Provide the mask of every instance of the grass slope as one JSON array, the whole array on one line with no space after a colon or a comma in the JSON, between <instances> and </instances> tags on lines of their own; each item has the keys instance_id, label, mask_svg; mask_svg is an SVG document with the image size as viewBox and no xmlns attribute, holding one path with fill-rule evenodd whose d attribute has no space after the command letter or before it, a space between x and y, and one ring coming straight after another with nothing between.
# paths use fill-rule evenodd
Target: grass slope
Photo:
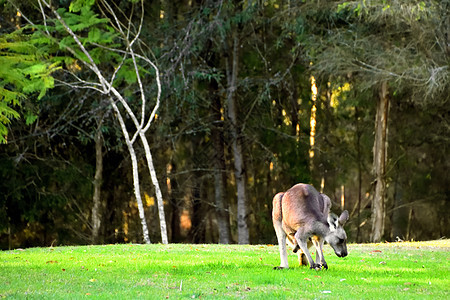
<instances>
[{"instance_id":1,"label":"grass slope","mask_svg":"<svg viewBox=\"0 0 450 300\"><path fill-rule=\"evenodd\" d=\"M329 267L329 271L313 271L306 267L298 267L295 255L289 255L290 270L272 270L279 262L278 247L270 245L256 246L224 245L190 245L182 244L160 245L115 245L20 249L9 251L0 251L0 298L54 298L58 299L99 298L129 299L134 298L157 299L201 298L290 299L316 298L361 299L450 299L449 258L450 240L432 242L349 245L349 257L337 258L329 246L325 245L325 257Z\"/></svg>"}]
</instances>

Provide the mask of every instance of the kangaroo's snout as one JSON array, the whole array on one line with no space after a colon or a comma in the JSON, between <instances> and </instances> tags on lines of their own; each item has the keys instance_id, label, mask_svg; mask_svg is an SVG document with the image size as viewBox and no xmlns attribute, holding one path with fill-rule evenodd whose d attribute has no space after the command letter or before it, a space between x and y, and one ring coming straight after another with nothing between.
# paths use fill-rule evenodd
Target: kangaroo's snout
<instances>
[{"instance_id":1,"label":"kangaroo's snout","mask_svg":"<svg viewBox=\"0 0 450 300\"><path fill-rule=\"evenodd\" d=\"M348 254L347 247L340 247L336 246L334 248L332 244L332 247L335 253L338 257L346 257Z\"/></svg>"},{"instance_id":2,"label":"kangaroo's snout","mask_svg":"<svg viewBox=\"0 0 450 300\"><path fill-rule=\"evenodd\" d=\"M346 257L348 254L346 251L341 253L337 253L335 254L339 257Z\"/></svg>"}]
</instances>

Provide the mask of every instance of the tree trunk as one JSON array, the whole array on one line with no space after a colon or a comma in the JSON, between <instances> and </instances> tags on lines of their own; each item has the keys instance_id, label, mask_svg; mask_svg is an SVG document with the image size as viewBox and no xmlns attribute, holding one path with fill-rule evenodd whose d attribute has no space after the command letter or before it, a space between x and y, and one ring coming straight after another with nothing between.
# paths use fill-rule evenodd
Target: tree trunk
<instances>
[{"instance_id":1,"label":"tree trunk","mask_svg":"<svg viewBox=\"0 0 450 300\"><path fill-rule=\"evenodd\" d=\"M213 97L211 104L211 109L214 123L211 131L212 141L215 155L213 164L214 174L215 200L215 205L219 237L219 243L224 244L229 244L231 241L231 236L229 214L229 207L225 195L226 191L225 188L226 184L225 165L224 143L223 128L223 123L221 111L222 106L221 103L220 98L217 94L217 82L213 81L211 83L211 90Z\"/></svg>"},{"instance_id":2,"label":"tree trunk","mask_svg":"<svg viewBox=\"0 0 450 300\"><path fill-rule=\"evenodd\" d=\"M356 243L360 242L360 238L361 232L360 228L361 220L361 212L362 190L362 167L363 161L362 163L361 142L361 138L362 134L359 123L359 110L357 106L355 106L355 117L356 135L356 139L357 159L358 167L357 171L358 183L358 189L357 212L357 224Z\"/></svg>"},{"instance_id":3,"label":"tree trunk","mask_svg":"<svg viewBox=\"0 0 450 300\"><path fill-rule=\"evenodd\" d=\"M144 210L144 208L141 196L139 179L137 159L133 145L128 141L127 142L128 149L129 151L132 164L133 177L134 191L138 207L139 215L141 221L141 225L143 230L143 238L146 244L150 244L151 242L149 236Z\"/></svg>"},{"instance_id":4,"label":"tree trunk","mask_svg":"<svg viewBox=\"0 0 450 300\"><path fill-rule=\"evenodd\" d=\"M401 239L401 240L405 239L406 235L406 231L408 224L408 209L404 205L402 184L399 181L400 174L397 169L397 177L395 181L394 192L394 204L392 214L392 219L391 224L392 222L391 237L393 241L397 240Z\"/></svg>"},{"instance_id":5,"label":"tree trunk","mask_svg":"<svg viewBox=\"0 0 450 300\"><path fill-rule=\"evenodd\" d=\"M192 243L197 244L201 243L205 243L206 226L207 212L205 208L205 202L202 196L202 191L203 187L201 178L196 178L193 183L194 187L192 193L192 225L190 233Z\"/></svg>"},{"instance_id":6,"label":"tree trunk","mask_svg":"<svg viewBox=\"0 0 450 300\"><path fill-rule=\"evenodd\" d=\"M297 87L298 83L296 76L295 75L292 83L290 80L291 91L292 93L290 98L291 108L292 131L292 135L295 135L299 140L300 130L299 111L299 98L298 91Z\"/></svg>"},{"instance_id":7,"label":"tree trunk","mask_svg":"<svg viewBox=\"0 0 450 300\"><path fill-rule=\"evenodd\" d=\"M238 244L249 244L249 232L247 222L247 205L245 179L244 158L242 150L242 140L237 115L238 117L236 96L237 84L239 56L238 52L239 42L236 32L233 36L233 47L232 52L227 63L227 79L228 83L227 94L228 114L228 118L231 124L232 147L234 160L235 178L237 189L237 214L238 236Z\"/></svg>"},{"instance_id":8,"label":"tree trunk","mask_svg":"<svg viewBox=\"0 0 450 300\"><path fill-rule=\"evenodd\" d=\"M134 187L134 193L136 198L143 234L143 239L146 244L151 244L147 225L144 210L140 189L139 176L137 159L134 147L131 141L125 124L119 109L116 104L111 97L109 100L115 112L121 128L130 156L132 164L133 183Z\"/></svg>"},{"instance_id":9,"label":"tree trunk","mask_svg":"<svg viewBox=\"0 0 450 300\"><path fill-rule=\"evenodd\" d=\"M161 236L162 240L162 244L168 244L167 230L167 226L166 224L164 206L162 194L157 177L153 162L153 160L149 145L145 135L142 131L139 135L144 146L145 154L149 171L153 185L154 185L158 208L160 224Z\"/></svg>"},{"instance_id":10,"label":"tree trunk","mask_svg":"<svg viewBox=\"0 0 450 300\"><path fill-rule=\"evenodd\" d=\"M103 178L102 180L103 164L103 140L101 132L102 119L101 119L98 126L97 131L95 138L96 167L93 184L94 184L93 204L92 211L92 243L97 244L100 242L99 237L99 232L101 224L101 214L100 210L101 206L101 189Z\"/></svg>"},{"instance_id":11,"label":"tree trunk","mask_svg":"<svg viewBox=\"0 0 450 300\"><path fill-rule=\"evenodd\" d=\"M386 175L387 149L388 145L387 135L388 137L388 124L389 102L389 97L387 83L383 82L380 88L377 104L375 130L375 139L373 152L374 152L373 166L375 178L375 192L372 203L372 227L371 242L380 242L384 233L385 213Z\"/></svg>"},{"instance_id":12,"label":"tree trunk","mask_svg":"<svg viewBox=\"0 0 450 300\"><path fill-rule=\"evenodd\" d=\"M53 9L49 3L43 1L46 7L52 10L55 15L68 34L73 38L79 48L89 60L83 63L96 74L104 93L110 95L109 100L110 104L112 105L117 117L128 148L132 163L134 191L137 203L143 231L143 238L146 243L150 243L147 225L140 191L138 165L135 150L133 144L137 134L144 145L145 153L152 182L154 186L158 205L160 221L162 241L165 245L168 243L162 196L161 190L158 183L149 146L144 132L148 129L154 117L159 106L161 88L159 78L159 70L153 62L141 56L138 56L151 64L156 73L156 80L158 87L158 94L156 104L145 127L144 126L145 114L146 108L145 103L145 95L137 65L135 61L136 55L133 50L132 43L137 40L138 36L131 43L127 38L127 54L131 54L134 63L137 80L139 84L142 100L141 119L140 123L121 94L113 87L111 82L104 77L102 72L94 61L90 54L78 37L59 14L58 11ZM112 97L112 94L124 107L128 116L132 119L137 131L135 136L131 139L120 111ZM76 51L68 47L67 50L76 56ZM114 18L116 18L115 11L108 9ZM122 27L118 29L122 32ZM87 83L83 82L84 86Z\"/></svg>"},{"instance_id":13,"label":"tree trunk","mask_svg":"<svg viewBox=\"0 0 450 300\"><path fill-rule=\"evenodd\" d=\"M182 242L181 227L181 220L180 220L182 208L182 202L178 196L177 190L179 190L177 182L176 177L171 175L172 173L176 173L177 168L173 160L172 160L167 167L167 191L170 208L170 218L167 219L170 224L170 228L169 235L172 243L178 243Z\"/></svg>"}]
</instances>

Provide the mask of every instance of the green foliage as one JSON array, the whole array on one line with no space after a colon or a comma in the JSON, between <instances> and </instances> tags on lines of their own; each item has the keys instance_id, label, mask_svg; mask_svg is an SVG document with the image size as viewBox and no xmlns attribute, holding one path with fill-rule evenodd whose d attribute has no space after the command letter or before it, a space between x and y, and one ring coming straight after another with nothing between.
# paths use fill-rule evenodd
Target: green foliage
<instances>
[{"instance_id":1,"label":"green foliage","mask_svg":"<svg viewBox=\"0 0 450 300\"><path fill-rule=\"evenodd\" d=\"M16 119L20 117L18 110L25 102L29 102L26 97L34 97L38 100L42 99L46 92L54 86L54 80L51 74L60 68L58 62L52 63L48 55L45 51L47 45L51 42L47 39L43 39L39 34L24 34L22 29L13 33L0 36L0 65L3 65L0 69L0 143L6 142L6 136L8 131L6 125L10 123L11 119ZM37 116L31 116L28 110L26 122L30 124L36 120Z\"/></svg>"},{"instance_id":2,"label":"green foliage","mask_svg":"<svg viewBox=\"0 0 450 300\"><path fill-rule=\"evenodd\" d=\"M449 75L448 64L448 56L444 47L438 46L446 43L444 38L446 30L443 20L442 10L446 10L444 3L439 1L428 1L426 5L423 1L412 1L406 0L391 2L378 0L369 2L349 1L337 5L329 4L328 10L318 10L309 20L317 23L311 28L312 34L307 46L312 48L311 60L315 62L314 69L320 74L347 75L352 72L358 72L358 78L363 80L361 89L373 88L383 81L389 81L391 88L397 91L404 89L414 92L413 98L420 102L432 103L434 99L448 95L449 85L447 84ZM321 13L327 14L325 20L316 21L314 17Z\"/></svg>"},{"instance_id":3,"label":"green foliage","mask_svg":"<svg viewBox=\"0 0 450 300\"><path fill-rule=\"evenodd\" d=\"M82 10L83 9L88 8L88 9L93 5L95 4L95 0L74 0L76 1L72 1L69 7L69 11L72 12L78 12Z\"/></svg>"},{"instance_id":4,"label":"green foliage","mask_svg":"<svg viewBox=\"0 0 450 300\"><path fill-rule=\"evenodd\" d=\"M110 21L105 18L99 18L97 14L88 6L82 6L78 13L72 13L67 11L63 8L58 9L57 11L61 16L69 27L75 32L79 32L94 26L98 24L107 23ZM56 29L62 32L65 31L62 24L56 22Z\"/></svg>"},{"instance_id":5,"label":"green foliage","mask_svg":"<svg viewBox=\"0 0 450 300\"><path fill-rule=\"evenodd\" d=\"M133 63L133 61L130 57L123 62L123 64L120 69L117 73L114 83L115 86L119 86L123 83L125 83L128 85L130 85L137 82L137 76Z\"/></svg>"},{"instance_id":6,"label":"green foliage","mask_svg":"<svg viewBox=\"0 0 450 300\"><path fill-rule=\"evenodd\" d=\"M110 19L104 18L100 18L89 5L85 5L83 0L73 10L67 11L63 8L59 8L58 12L73 32L76 33L78 38L85 48L89 51L91 56L96 64L116 62L116 59L120 59L120 55L111 51L93 45L98 44L106 46L114 46L114 41L118 35L112 27L108 25ZM62 36L59 42L59 46L61 50L65 50L70 47L76 54L76 59L81 59L90 64L87 56L79 48L72 36L68 34L63 26L57 19L52 20L54 25L45 27L48 30L53 28L59 32Z\"/></svg>"},{"instance_id":7,"label":"green foliage","mask_svg":"<svg viewBox=\"0 0 450 300\"><path fill-rule=\"evenodd\" d=\"M325 256L330 270L317 272L306 267L298 267L295 255L289 255L290 270L272 270L279 262L278 247L273 245L242 246L238 245L197 245L189 244L167 245L123 245L35 248L0 252L0 279L4 284L0 295L7 297L21 297L26 293L26 297L77 298L87 297L106 298L171 298L234 299L238 298L257 299L307 299L332 297L341 299L380 298L407 299L444 299L449 297L449 287L448 240L428 243L410 243L349 245L349 256L343 259L336 257L329 246L325 246Z\"/></svg>"},{"instance_id":8,"label":"green foliage","mask_svg":"<svg viewBox=\"0 0 450 300\"><path fill-rule=\"evenodd\" d=\"M0 71L0 143L6 142L7 129L6 125L13 119L18 119L22 113L18 112L25 102L31 104L31 99L41 100L48 90L54 87L54 72L61 68L61 62L70 65L76 62L76 59L82 59L88 62L86 55L79 49L74 40L65 30L57 19L48 19L46 26L38 25L34 28L25 27L10 34L2 35L0 39L0 63L2 67ZM89 50L93 44L111 45L117 35L111 26L107 25L109 19L101 18L91 9L95 1L88 0L72 1L68 12L63 8L57 9L59 13L70 28L79 35L80 40ZM96 63L119 63L121 58L118 54L95 46L91 51L91 56ZM127 83L132 83L136 81L136 75L128 71L132 69L125 67L119 77L126 79ZM26 124L32 124L38 117L31 112L36 110L28 110L24 112ZM45 33L47 32L56 32L61 35L59 42ZM75 58L71 57L71 53L62 51L68 47L72 48L77 54Z\"/></svg>"}]
</instances>

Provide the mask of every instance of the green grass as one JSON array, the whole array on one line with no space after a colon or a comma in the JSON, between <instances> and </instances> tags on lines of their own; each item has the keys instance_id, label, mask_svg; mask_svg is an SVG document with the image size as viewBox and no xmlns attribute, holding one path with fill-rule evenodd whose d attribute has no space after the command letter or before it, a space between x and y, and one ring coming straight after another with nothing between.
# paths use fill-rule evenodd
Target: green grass
<instances>
[{"instance_id":1,"label":"green grass","mask_svg":"<svg viewBox=\"0 0 450 300\"><path fill-rule=\"evenodd\" d=\"M278 247L270 245L256 246L222 245L187 245L183 244L161 245L115 245L20 249L9 251L0 251L0 298L67 298L72 299L85 298L124 299L143 298L150 299L209 298L282 299L325 298L336 299L412 299L449 299L450 277L449 258L450 240L422 243L358 244L349 245L349 256L345 258L336 257L329 246L325 245L325 257L329 267L329 271L316 271L297 266L296 255L289 255L290 270L272 270L279 262Z\"/></svg>"}]
</instances>

